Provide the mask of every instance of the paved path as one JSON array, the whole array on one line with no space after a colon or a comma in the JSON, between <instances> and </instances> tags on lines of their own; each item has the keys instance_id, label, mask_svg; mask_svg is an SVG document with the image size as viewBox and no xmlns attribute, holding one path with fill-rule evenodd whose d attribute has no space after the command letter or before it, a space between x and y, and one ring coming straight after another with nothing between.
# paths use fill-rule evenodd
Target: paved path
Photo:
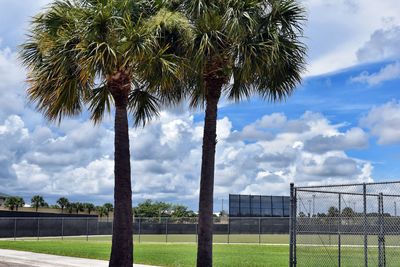
<instances>
[{"instance_id":1,"label":"paved path","mask_svg":"<svg viewBox=\"0 0 400 267\"><path fill-rule=\"evenodd\" d=\"M55 267L53 266L62 267L108 267L108 263L107 261L87 259L51 255L20 251L0 249L0 267ZM144 265L134 264L134 267L156 267L154 266Z\"/></svg>"}]
</instances>

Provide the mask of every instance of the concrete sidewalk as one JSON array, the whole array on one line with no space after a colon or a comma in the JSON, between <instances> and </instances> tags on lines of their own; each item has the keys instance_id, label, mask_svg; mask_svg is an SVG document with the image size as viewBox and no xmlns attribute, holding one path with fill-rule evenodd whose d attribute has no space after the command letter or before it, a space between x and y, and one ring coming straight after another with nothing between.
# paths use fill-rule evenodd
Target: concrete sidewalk
<instances>
[{"instance_id":1,"label":"concrete sidewalk","mask_svg":"<svg viewBox=\"0 0 400 267\"><path fill-rule=\"evenodd\" d=\"M108 267L108 261L97 260L78 258L36 253L21 251L10 250L0 249L0 267L55 267L53 266L62 267ZM134 264L133 267L156 267L147 265Z\"/></svg>"}]
</instances>

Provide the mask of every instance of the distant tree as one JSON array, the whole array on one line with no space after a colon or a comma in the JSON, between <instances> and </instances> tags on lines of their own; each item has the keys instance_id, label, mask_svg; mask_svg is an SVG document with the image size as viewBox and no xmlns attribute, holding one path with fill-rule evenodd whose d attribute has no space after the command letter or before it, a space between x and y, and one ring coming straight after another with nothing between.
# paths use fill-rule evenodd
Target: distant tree
<instances>
[{"instance_id":1,"label":"distant tree","mask_svg":"<svg viewBox=\"0 0 400 267\"><path fill-rule=\"evenodd\" d=\"M36 195L31 198L31 203L32 207L34 207L36 212L37 212L39 207L45 207L49 205L45 202L43 197L39 195Z\"/></svg>"},{"instance_id":2,"label":"distant tree","mask_svg":"<svg viewBox=\"0 0 400 267\"><path fill-rule=\"evenodd\" d=\"M90 215L93 210L95 210L95 208L94 204L90 203L84 203L84 205L83 203L84 207L87 211L89 215Z\"/></svg>"},{"instance_id":3,"label":"distant tree","mask_svg":"<svg viewBox=\"0 0 400 267\"><path fill-rule=\"evenodd\" d=\"M75 202L75 208L76 214L79 214L79 212L83 212L85 208L84 204L80 202Z\"/></svg>"},{"instance_id":4,"label":"distant tree","mask_svg":"<svg viewBox=\"0 0 400 267\"><path fill-rule=\"evenodd\" d=\"M49 205L49 208L52 209L60 209L60 206L56 204L52 205Z\"/></svg>"},{"instance_id":5,"label":"distant tree","mask_svg":"<svg viewBox=\"0 0 400 267\"><path fill-rule=\"evenodd\" d=\"M76 208L76 203L73 202L69 202L66 207L67 210L69 214L72 214Z\"/></svg>"},{"instance_id":6,"label":"distant tree","mask_svg":"<svg viewBox=\"0 0 400 267\"><path fill-rule=\"evenodd\" d=\"M23 198L21 197L16 197L17 199L16 203L16 207L15 208L17 212L18 210L19 207L23 207L25 204L25 202Z\"/></svg>"},{"instance_id":7,"label":"distant tree","mask_svg":"<svg viewBox=\"0 0 400 267\"><path fill-rule=\"evenodd\" d=\"M352 208L348 207L345 207L342 211L342 216L348 218L354 217L355 214Z\"/></svg>"},{"instance_id":8,"label":"distant tree","mask_svg":"<svg viewBox=\"0 0 400 267\"><path fill-rule=\"evenodd\" d=\"M108 213L109 213L114 210L114 207L112 203L105 203L103 206L105 207Z\"/></svg>"},{"instance_id":9,"label":"distant tree","mask_svg":"<svg viewBox=\"0 0 400 267\"><path fill-rule=\"evenodd\" d=\"M97 207L96 208L96 209L100 218L104 217L105 215L107 218L108 221L108 216L109 214L107 210L104 206L99 206Z\"/></svg>"},{"instance_id":10,"label":"distant tree","mask_svg":"<svg viewBox=\"0 0 400 267\"><path fill-rule=\"evenodd\" d=\"M175 218L191 217L195 217L196 215L194 212L194 211L187 209L189 208L183 205L173 205L171 211L172 209L171 216Z\"/></svg>"},{"instance_id":11,"label":"distant tree","mask_svg":"<svg viewBox=\"0 0 400 267\"><path fill-rule=\"evenodd\" d=\"M8 208L13 211L14 210L18 211L18 207L23 207L25 203L23 199L24 198L13 196L9 196L11 197L7 197L4 203L4 206Z\"/></svg>"},{"instance_id":12,"label":"distant tree","mask_svg":"<svg viewBox=\"0 0 400 267\"><path fill-rule=\"evenodd\" d=\"M306 214L303 212L299 212L299 217L302 218L306 217Z\"/></svg>"},{"instance_id":13,"label":"distant tree","mask_svg":"<svg viewBox=\"0 0 400 267\"><path fill-rule=\"evenodd\" d=\"M107 215L107 220L108 222L109 213L114 210L114 207L112 203L106 203L102 206L106 209Z\"/></svg>"},{"instance_id":14,"label":"distant tree","mask_svg":"<svg viewBox=\"0 0 400 267\"><path fill-rule=\"evenodd\" d=\"M338 217L339 213L339 210L335 207L331 206L328 210L327 216L330 217Z\"/></svg>"},{"instance_id":15,"label":"distant tree","mask_svg":"<svg viewBox=\"0 0 400 267\"><path fill-rule=\"evenodd\" d=\"M61 207L62 213L64 213L64 208L66 208L69 204L69 200L67 198L63 197L62 197L57 200L57 204Z\"/></svg>"},{"instance_id":16,"label":"distant tree","mask_svg":"<svg viewBox=\"0 0 400 267\"><path fill-rule=\"evenodd\" d=\"M154 201L148 199L143 202L138 204L138 206L134 208L134 212L135 216L140 217L154 218L155 217L165 217L170 216L172 205L168 203L162 202L152 202Z\"/></svg>"}]
</instances>

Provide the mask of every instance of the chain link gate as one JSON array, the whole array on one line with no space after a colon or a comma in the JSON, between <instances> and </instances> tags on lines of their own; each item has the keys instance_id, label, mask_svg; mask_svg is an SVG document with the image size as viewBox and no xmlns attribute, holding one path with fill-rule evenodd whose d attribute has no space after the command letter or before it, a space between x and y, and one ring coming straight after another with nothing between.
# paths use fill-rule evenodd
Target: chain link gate
<instances>
[{"instance_id":1,"label":"chain link gate","mask_svg":"<svg viewBox=\"0 0 400 267\"><path fill-rule=\"evenodd\" d=\"M397 203L400 203L400 182L369 183L340 185L296 187L291 183L290 188L291 199L290 210L290 240L289 267L311 267L348 267L365 267L372 266L385 267L400 266L400 217L397 212Z\"/></svg>"}]
</instances>

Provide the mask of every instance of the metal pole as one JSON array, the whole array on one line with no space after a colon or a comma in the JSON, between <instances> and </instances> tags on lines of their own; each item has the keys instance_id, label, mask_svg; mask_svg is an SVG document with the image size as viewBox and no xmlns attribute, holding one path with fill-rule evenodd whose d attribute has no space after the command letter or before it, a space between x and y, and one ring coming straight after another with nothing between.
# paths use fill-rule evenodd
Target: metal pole
<instances>
[{"instance_id":1,"label":"metal pole","mask_svg":"<svg viewBox=\"0 0 400 267\"><path fill-rule=\"evenodd\" d=\"M341 206L341 194L339 193L338 212L339 210L338 214L339 218L338 219L338 267L342 266L341 265L341 231L341 227L340 227L342 222L341 221L341 211L342 213Z\"/></svg>"},{"instance_id":2,"label":"metal pole","mask_svg":"<svg viewBox=\"0 0 400 267\"><path fill-rule=\"evenodd\" d=\"M166 231L166 244L168 241L168 218L166 218L166 229L165 227Z\"/></svg>"},{"instance_id":3,"label":"metal pole","mask_svg":"<svg viewBox=\"0 0 400 267\"><path fill-rule=\"evenodd\" d=\"M198 224L196 221L196 235L195 233L196 239L196 243L198 243Z\"/></svg>"},{"instance_id":4,"label":"metal pole","mask_svg":"<svg viewBox=\"0 0 400 267\"><path fill-rule=\"evenodd\" d=\"M293 252L295 248L294 247L294 241L293 243L294 237L294 228L293 230L294 224L293 225L294 215L294 183L290 183L290 212L289 227L290 240L289 263L289 267L291 267L295 266L294 263L294 256L293 258L294 253Z\"/></svg>"},{"instance_id":5,"label":"metal pole","mask_svg":"<svg viewBox=\"0 0 400 267\"><path fill-rule=\"evenodd\" d=\"M227 242L229 245L230 241L230 220L231 220L229 216L228 223L228 231Z\"/></svg>"},{"instance_id":6,"label":"metal pole","mask_svg":"<svg viewBox=\"0 0 400 267\"><path fill-rule=\"evenodd\" d=\"M316 195L314 193L312 196L313 200L312 201L312 217L316 216L315 215L315 199Z\"/></svg>"},{"instance_id":7,"label":"metal pole","mask_svg":"<svg viewBox=\"0 0 400 267\"><path fill-rule=\"evenodd\" d=\"M37 222L37 240L39 240L40 230L40 221L38 217Z\"/></svg>"},{"instance_id":8,"label":"metal pole","mask_svg":"<svg viewBox=\"0 0 400 267\"><path fill-rule=\"evenodd\" d=\"M138 241L140 244L141 240L141 218L138 218L138 223L139 221L138 226Z\"/></svg>"},{"instance_id":9,"label":"metal pole","mask_svg":"<svg viewBox=\"0 0 400 267\"><path fill-rule=\"evenodd\" d=\"M367 267L368 267L368 239L367 226L368 222L367 217L367 210L366 189L366 185L364 182L363 187L363 206L364 224L364 266Z\"/></svg>"},{"instance_id":10,"label":"metal pole","mask_svg":"<svg viewBox=\"0 0 400 267\"><path fill-rule=\"evenodd\" d=\"M380 193L378 199L378 209L379 223L379 227L378 246L378 266L380 267L384 267L386 266L385 253L385 245L384 226L384 220L383 201L383 195L384 194Z\"/></svg>"},{"instance_id":11,"label":"metal pole","mask_svg":"<svg viewBox=\"0 0 400 267\"><path fill-rule=\"evenodd\" d=\"M293 216L293 245L294 249L293 252L293 257L294 267L298 266L297 265L297 254L296 256L297 250L297 190L298 189L294 188L294 193Z\"/></svg>"},{"instance_id":12,"label":"metal pole","mask_svg":"<svg viewBox=\"0 0 400 267\"><path fill-rule=\"evenodd\" d=\"M17 226L17 219L15 216L14 221L14 242L16 240L16 236Z\"/></svg>"},{"instance_id":13,"label":"metal pole","mask_svg":"<svg viewBox=\"0 0 400 267\"><path fill-rule=\"evenodd\" d=\"M258 229L259 237L259 244L261 244L261 218L259 218L259 231Z\"/></svg>"},{"instance_id":14,"label":"metal pole","mask_svg":"<svg viewBox=\"0 0 400 267\"><path fill-rule=\"evenodd\" d=\"M62 217L61 224L61 235L63 241L64 238L64 217Z\"/></svg>"},{"instance_id":15,"label":"metal pole","mask_svg":"<svg viewBox=\"0 0 400 267\"><path fill-rule=\"evenodd\" d=\"M89 231L89 219L87 216L86 221L86 241L88 241Z\"/></svg>"}]
</instances>

